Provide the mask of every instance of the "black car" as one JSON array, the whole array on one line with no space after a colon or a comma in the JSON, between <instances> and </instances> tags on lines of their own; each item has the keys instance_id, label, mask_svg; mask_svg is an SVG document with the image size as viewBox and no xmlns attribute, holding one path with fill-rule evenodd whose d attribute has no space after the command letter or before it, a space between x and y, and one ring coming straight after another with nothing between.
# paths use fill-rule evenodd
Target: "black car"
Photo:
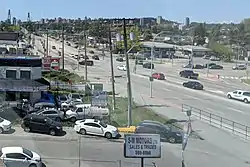
<instances>
[{"instance_id":1,"label":"black car","mask_svg":"<svg viewBox=\"0 0 250 167\"><path fill-rule=\"evenodd\" d=\"M208 67L210 68L208 69L223 69L223 66L219 65L213 65Z\"/></svg>"},{"instance_id":2,"label":"black car","mask_svg":"<svg viewBox=\"0 0 250 167\"><path fill-rule=\"evenodd\" d=\"M120 57L116 59L116 61L121 62L123 62L125 60L121 57Z\"/></svg>"},{"instance_id":3,"label":"black car","mask_svg":"<svg viewBox=\"0 0 250 167\"><path fill-rule=\"evenodd\" d=\"M204 67L205 68L215 65L217 64L213 63L207 63L209 64L205 64Z\"/></svg>"},{"instance_id":4,"label":"black car","mask_svg":"<svg viewBox=\"0 0 250 167\"><path fill-rule=\"evenodd\" d=\"M24 117L21 127L23 128L25 132L36 132L47 133L54 136L54 135L61 134L62 130L63 131L61 123L54 121L53 120L42 115L26 115L28 116Z\"/></svg>"},{"instance_id":5,"label":"black car","mask_svg":"<svg viewBox=\"0 0 250 167\"><path fill-rule=\"evenodd\" d=\"M193 66L193 69L203 69L204 67L204 66L200 64L197 64Z\"/></svg>"},{"instance_id":6,"label":"black car","mask_svg":"<svg viewBox=\"0 0 250 167\"><path fill-rule=\"evenodd\" d=\"M80 65L85 65L85 62L87 66L93 66L94 64L95 63L91 60L87 60L86 63L84 59L83 61L79 62Z\"/></svg>"},{"instance_id":7,"label":"black car","mask_svg":"<svg viewBox=\"0 0 250 167\"><path fill-rule=\"evenodd\" d=\"M198 79L199 75L200 74L193 72L195 71L189 70L183 70L182 72L181 70L179 74L181 78L182 77L192 79Z\"/></svg>"},{"instance_id":8,"label":"black car","mask_svg":"<svg viewBox=\"0 0 250 167\"><path fill-rule=\"evenodd\" d=\"M203 85L201 83L194 81L187 81L189 82L184 82L183 85L185 87L194 89L199 90L203 90Z\"/></svg>"},{"instance_id":9,"label":"black car","mask_svg":"<svg viewBox=\"0 0 250 167\"><path fill-rule=\"evenodd\" d=\"M177 143L181 143L182 141L182 136L183 136L181 132L177 130L174 130L168 126L160 123L155 123L155 121L145 121L141 123L136 127L135 134L141 134L139 133L146 134L159 134L162 142Z\"/></svg>"},{"instance_id":10,"label":"black car","mask_svg":"<svg viewBox=\"0 0 250 167\"><path fill-rule=\"evenodd\" d=\"M148 62L148 63L143 64L143 68L151 69L151 63ZM154 69L154 64L152 64L152 69Z\"/></svg>"},{"instance_id":11,"label":"black car","mask_svg":"<svg viewBox=\"0 0 250 167\"><path fill-rule=\"evenodd\" d=\"M94 55L93 57L92 55L92 59L97 60L99 60L99 56L98 55Z\"/></svg>"}]
</instances>

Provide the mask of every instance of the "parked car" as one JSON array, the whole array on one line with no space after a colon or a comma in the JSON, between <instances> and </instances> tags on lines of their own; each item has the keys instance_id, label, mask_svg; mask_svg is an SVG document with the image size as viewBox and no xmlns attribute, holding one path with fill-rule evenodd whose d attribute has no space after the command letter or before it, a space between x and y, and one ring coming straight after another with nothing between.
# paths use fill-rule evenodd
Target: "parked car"
<instances>
[{"instance_id":1,"label":"parked car","mask_svg":"<svg viewBox=\"0 0 250 167\"><path fill-rule=\"evenodd\" d=\"M216 65L215 63L208 63L204 65L204 68L207 68L211 66Z\"/></svg>"},{"instance_id":2,"label":"parked car","mask_svg":"<svg viewBox=\"0 0 250 167\"><path fill-rule=\"evenodd\" d=\"M25 132L35 132L48 133L53 136L57 134L59 134L63 131L61 123L54 121L53 120L42 115L37 115L32 114L25 116L21 125Z\"/></svg>"},{"instance_id":3,"label":"parked car","mask_svg":"<svg viewBox=\"0 0 250 167\"><path fill-rule=\"evenodd\" d=\"M68 96L64 94L65 95L58 95L57 97L57 101L59 104L60 105L65 102L69 100Z\"/></svg>"},{"instance_id":4,"label":"parked car","mask_svg":"<svg viewBox=\"0 0 250 167\"><path fill-rule=\"evenodd\" d=\"M204 66L200 64L195 64L193 67L193 69L204 69Z\"/></svg>"},{"instance_id":5,"label":"parked car","mask_svg":"<svg viewBox=\"0 0 250 167\"><path fill-rule=\"evenodd\" d=\"M213 56L209 58L211 59L209 60L214 61L220 61L221 59L219 57Z\"/></svg>"},{"instance_id":6,"label":"parked car","mask_svg":"<svg viewBox=\"0 0 250 167\"><path fill-rule=\"evenodd\" d=\"M246 70L247 68L247 66L243 64L238 64L240 65L233 66L232 69L235 70Z\"/></svg>"},{"instance_id":7,"label":"parked car","mask_svg":"<svg viewBox=\"0 0 250 167\"><path fill-rule=\"evenodd\" d=\"M165 80L165 75L162 73L153 73L152 76L154 79L163 80Z\"/></svg>"},{"instance_id":8,"label":"parked car","mask_svg":"<svg viewBox=\"0 0 250 167\"><path fill-rule=\"evenodd\" d=\"M11 122L1 117L0 118L0 134L5 133L3 132L7 132L11 130L11 126L12 126Z\"/></svg>"},{"instance_id":9,"label":"parked car","mask_svg":"<svg viewBox=\"0 0 250 167\"><path fill-rule=\"evenodd\" d=\"M94 55L93 57L92 55L92 59L96 60L100 60L98 55Z\"/></svg>"},{"instance_id":10,"label":"parked car","mask_svg":"<svg viewBox=\"0 0 250 167\"><path fill-rule=\"evenodd\" d=\"M182 72L181 70L179 74L180 76L181 77L192 79L198 79L199 74L194 72L195 71L189 70L183 70Z\"/></svg>"},{"instance_id":11,"label":"parked car","mask_svg":"<svg viewBox=\"0 0 250 167\"><path fill-rule=\"evenodd\" d=\"M79 64L81 65L85 65L86 64L88 66L93 66L94 64L93 60L86 60L88 61L82 60L84 61L80 61Z\"/></svg>"},{"instance_id":12,"label":"parked car","mask_svg":"<svg viewBox=\"0 0 250 167\"><path fill-rule=\"evenodd\" d=\"M233 99L245 102L245 103L249 103L250 101L250 92L248 91L238 90L236 90L232 92L228 92L227 94L227 98L229 99Z\"/></svg>"},{"instance_id":13,"label":"parked car","mask_svg":"<svg viewBox=\"0 0 250 167\"><path fill-rule=\"evenodd\" d=\"M116 60L116 61L121 62L125 61L124 60L122 57L118 57Z\"/></svg>"},{"instance_id":14,"label":"parked car","mask_svg":"<svg viewBox=\"0 0 250 167\"><path fill-rule=\"evenodd\" d=\"M51 119L55 121L60 122L64 119L64 112L54 109L43 109L45 110L41 110L37 112L33 113L34 114L38 115L42 115Z\"/></svg>"},{"instance_id":15,"label":"parked car","mask_svg":"<svg viewBox=\"0 0 250 167\"><path fill-rule=\"evenodd\" d=\"M81 95L78 93L71 93L69 94L68 95L68 99L71 101L76 101L83 102L82 99Z\"/></svg>"},{"instance_id":16,"label":"parked car","mask_svg":"<svg viewBox=\"0 0 250 167\"><path fill-rule=\"evenodd\" d=\"M76 132L80 133L80 134L84 135L88 134L101 136L105 137L109 139L114 138L118 138L122 136L119 133L117 128L111 125L106 124L103 122L99 120L95 119L83 119L85 120L76 121L74 128Z\"/></svg>"},{"instance_id":17,"label":"parked car","mask_svg":"<svg viewBox=\"0 0 250 167\"><path fill-rule=\"evenodd\" d=\"M223 69L223 66L219 65L213 65L208 67L210 68L208 69Z\"/></svg>"},{"instance_id":18,"label":"parked car","mask_svg":"<svg viewBox=\"0 0 250 167\"><path fill-rule=\"evenodd\" d=\"M194 89L199 90L203 90L203 86L200 82L194 81L187 81L189 82L184 82L183 85L185 87Z\"/></svg>"},{"instance_id":19,"label":"parked car","mask_svg":"<svg viewBox=\"0 0 250 167\"><path fill-rule=\"evenodd\" d=\"M118 68L117 69L122 71L126 71L127 69L126 65L120 65L116 67Z\"/></svg>"},{"instance_id":20,"label":"parked car","mask_svg":"<svg viewBox=\"0 0 250 167\"><path fill-rule=\"evenodd\" d=\"M144 63L143 66L143 68L151 69L151 63L147 62L149 63ZM152 69L154 69L154 64L152 64Z\"/></svg>"},{"instance_id":21,"label":"parked car","mask_svg":"<svg viewBox=\"0 0 250 167\"><path fill-rule=\"evenodd\" d=\"M159 134L162 142L177 143L181 143L182 141L182 133L180 131L176 130L174 130L168 126L165 125L159 122L155 123L155 121L146 121L142 123L141 123L136 127L135 134Z\"/></svg>"},{"instance_id":22,"label":"parked car","mask_svg":"<svg viewBox=\"0 0 250 167\"><path fill-rule=\"evenodd\" d=\"M2 147L0 151L0 159L2 160L6 167L42 167L43 165L41 158L41 156L34 152L22 147Z\"/></svg>"},{"instance_id":23,"label":"parked car","mask_svg":"<svg viewBox=\"0 0 250 167\"><path fill-rule=\"evenodd\" d=\"M39 102L35 104L34 107L35 110L40 110L46 108L56 108L56 105L54 103L44 102Z\"/></svg>"}]
</instances>

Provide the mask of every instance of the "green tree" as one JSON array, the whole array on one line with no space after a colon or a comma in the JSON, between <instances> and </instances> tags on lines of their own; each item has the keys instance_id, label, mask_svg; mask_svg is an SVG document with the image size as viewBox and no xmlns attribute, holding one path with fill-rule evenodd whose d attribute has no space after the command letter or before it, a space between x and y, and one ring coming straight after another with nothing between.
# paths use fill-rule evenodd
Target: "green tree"
<instances>
[{"instance_id":1,"label":"green tree","mask_svg":"<svg viewBox=\"0 0 250 167\"><path fill-rule=\"evenodd\" d=\"M198 45L203 45L205 44L205 40L206 34L205 24L200 23L200 24L197 25L194 30L194 38L193 42L197 44Z\"/></svg>"},{"instance_id":2,"label":"green tree","mask_svg":"<svg viewBox=\"0 0 250 167\"><path fill-rule=\"evenodd\" d=\"M224 61L229 62L232 60L233 54L232 50L229 48L223 45L213 41L210 41L209 46L213 51L214 52L216 53L223 58Z\"/></svg>"}]
</instances>

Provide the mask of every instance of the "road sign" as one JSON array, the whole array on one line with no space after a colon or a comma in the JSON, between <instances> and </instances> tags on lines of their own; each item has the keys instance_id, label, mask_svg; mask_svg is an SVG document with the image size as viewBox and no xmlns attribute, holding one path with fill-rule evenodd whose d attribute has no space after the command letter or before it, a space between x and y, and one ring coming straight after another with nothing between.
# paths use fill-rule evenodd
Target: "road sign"
<instances>
[{"instance_id":1,"label":"road sign","mask_svg":"<svg viewBox=\"0 0 250 167\"><path fill-rule=\"evenodd\" d=\"M160 135L156 134L126 134L124 140L124 157L127 158L160 158L161 156L161 148Z\"/></svg>"}]
</instances>

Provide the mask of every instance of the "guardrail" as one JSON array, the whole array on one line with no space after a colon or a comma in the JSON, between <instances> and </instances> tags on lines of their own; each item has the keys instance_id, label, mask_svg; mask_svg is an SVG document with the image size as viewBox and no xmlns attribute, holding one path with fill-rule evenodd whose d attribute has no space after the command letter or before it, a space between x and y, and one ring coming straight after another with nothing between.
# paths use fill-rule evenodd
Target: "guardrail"
<instances>
[{"instance_id":1,"label":"guardrail","mask_svg":"<svg viewBox=\"0 0 250 167\"><path fill-rule=\"evenodd\" d=\"M222 129L233 133L234 134L246 139L250 139L250 127L226 118L224 118L215 114L205 111L201 109L195 108L195 107L184 104L182 104L182 112L184 112L188 110L191 110L192 112L192 116L194 116L203 121L204 122L208 123L211 125Z\"/></svg>"}]
</instances>

